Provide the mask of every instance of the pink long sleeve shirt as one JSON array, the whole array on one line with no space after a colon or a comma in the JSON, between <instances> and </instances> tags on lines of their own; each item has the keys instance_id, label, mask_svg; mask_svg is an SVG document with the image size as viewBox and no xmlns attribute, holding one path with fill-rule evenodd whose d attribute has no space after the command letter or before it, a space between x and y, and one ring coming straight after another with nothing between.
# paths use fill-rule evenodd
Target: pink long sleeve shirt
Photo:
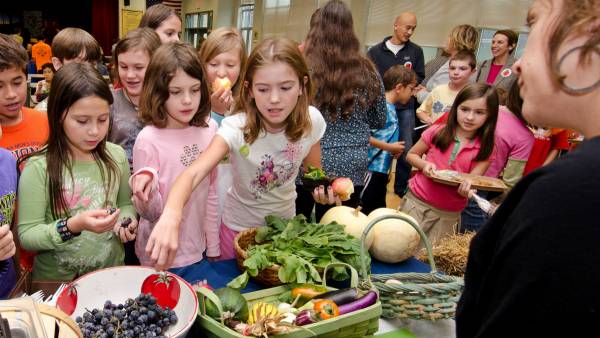
<instances>
[{"instance_id":1,"label":"pink long sleeve shirt","mask_svg":"<svg viewBox=\"0 0 600 338\"><path fill-rule=\"evenodd\" d=\"M183 129L162 129L147 125L138 135L133 150L133 163L134 177L142 172L151 173L153 177L151 193L146 203L133 196L133 203L141 217L136 242L136 253L142 265L151 265L150 257L145 253L145 248L152 230L161 215L168 193L177 177L207 148L217 130L217 124L211 119L208 127L187 127ZM217 205L218 201L216 191L217 170L215 169L197 186L183 210L179 234L179 247L172 267L183 267L200 261L205 250L208 257L215 257L220 255L219 242L219 225L217 221Z\"/></svg>"}]
</instances>

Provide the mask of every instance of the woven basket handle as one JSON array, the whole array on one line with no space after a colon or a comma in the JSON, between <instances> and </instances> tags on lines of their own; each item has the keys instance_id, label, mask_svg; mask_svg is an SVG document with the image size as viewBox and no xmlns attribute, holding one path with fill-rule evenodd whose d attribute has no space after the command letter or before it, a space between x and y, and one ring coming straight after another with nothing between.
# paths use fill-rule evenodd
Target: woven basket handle
<instances>
[{"instance_id":1,"label":"woven basket handle","mask_svg":"<svg viewBox=\"0 0 600 338\"><path fill-rule=\"evenodd\" d=\"M369 232L377 223L383 220L388 219L398 219L406 222L412 226L419 234L422 242L426 248L429 262L431 269L431 273L436 273L437 271L434 259L433 258L431 245L427 237L421 228L410 218L400 214L395 215L384 215L376 218L369 222L362 234L361 239L361 249L360 253L361 269L361 275L364 280L367 280L369 276L368 277L367 269L365 261L366 250L365 245L366 238Z\"/></svg>"},{"instance_id":2,"label":"woven basket handle","mask_svg":"<svg viewBox=\"0 0 600 338\"><path fill-rule=\"evenodd\" d=\"M348 264L341 262L337 262L333 263L329 263L327 266L325 266L323 274L322 283L323 286L327 286L326 277L329 268L340 267L344 267L349 269L351 274L351 278L350 287L354 288L358 286L358 274L355 268Z\"/></svg>"},{"instance_id":3,"label":"woven basket handle","mask_svg":"<svg viewBox=\"0 0 600 338\"><path fill-rule=\"evenodd\" d=\"M223 308L219 298L214 292L207 288L203 287L194 286L194 291L198 294L202 296L205 296L207 299L215 304L219 312L221 324L225 325L224 322L222 314L223 314ZM206 316L206 309L201 308L199 312ZM204 304L207 302L205 301L202 303Z\"/></svg>"}]
</instances>

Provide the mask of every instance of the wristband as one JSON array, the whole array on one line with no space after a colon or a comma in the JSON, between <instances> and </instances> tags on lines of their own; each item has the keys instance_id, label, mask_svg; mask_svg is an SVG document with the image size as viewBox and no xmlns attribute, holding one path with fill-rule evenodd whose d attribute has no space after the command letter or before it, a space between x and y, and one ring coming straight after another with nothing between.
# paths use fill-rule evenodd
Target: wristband
<instances>
[{"instance_id":1,"label":"wristband","mask_svg":"<svg viewBox=\"0 0 600 338\"><path fill-rule=\"evenodd\" d=\"M67 226L67 222L69 218L65 218L59 220L56 225L57 230L63 242L65 242L71 239L80 235L82 233L74 233L69 230Z\"/></svg>"}]
</instances>

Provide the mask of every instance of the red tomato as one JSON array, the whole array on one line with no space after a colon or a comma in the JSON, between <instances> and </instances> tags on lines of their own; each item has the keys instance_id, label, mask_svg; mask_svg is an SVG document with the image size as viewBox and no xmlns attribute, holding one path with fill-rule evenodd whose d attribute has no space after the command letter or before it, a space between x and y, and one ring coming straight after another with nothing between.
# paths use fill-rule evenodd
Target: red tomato
<instances>
[{"instance_id":1,"label":"red tomato","mask_svg":"<svg viewBox=\"0 0 600 338\"><path fill-rule=\"evenodd\" d=\"M176 278L163 272L150 275L144 281L141 288L141 292L145 294L150 294L156 298L157 304L164 308L168 307L172 310L176 306L180 297L180 286Z\"/></svg>"},{"instance_id":2,"label":"red tomato","mask_svg":"<svg viewBox=\"0 0 600 338\"><path fill-rule=\"evenodd\" d=\"M62 291L57 300L56 306L68 315L72 315L76 307L78 298L77 291L75 285L70 285Z\"/></svg>"}]
</instances>

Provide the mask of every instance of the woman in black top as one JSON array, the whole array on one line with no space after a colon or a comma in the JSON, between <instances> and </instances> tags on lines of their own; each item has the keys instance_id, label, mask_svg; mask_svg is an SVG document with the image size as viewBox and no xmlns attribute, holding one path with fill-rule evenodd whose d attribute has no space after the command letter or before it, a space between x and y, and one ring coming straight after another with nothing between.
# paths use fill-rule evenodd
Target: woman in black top
<instances>
[{"instance_id":1,"label":"woman in black top","mask_svg":"<svg viewBox=\"0 0 600 338\"><path fill-rule=\"evenodd\" d=\"M458 337L559 337L597 336L600 319L600 292L596 289L600 283L600 219L597 214L600 186L600 75L600 0L536 0L530 9L528 20L531 30L523 57L512 68L518 75L524 102L523 115L532 124L574 129L584 135L586 140L574 151L558 160L531 173L515 186L493 217L478 233L472 241L465 277L465 288L458 306L456 321Z\"/></svg>"}]
</instances>

